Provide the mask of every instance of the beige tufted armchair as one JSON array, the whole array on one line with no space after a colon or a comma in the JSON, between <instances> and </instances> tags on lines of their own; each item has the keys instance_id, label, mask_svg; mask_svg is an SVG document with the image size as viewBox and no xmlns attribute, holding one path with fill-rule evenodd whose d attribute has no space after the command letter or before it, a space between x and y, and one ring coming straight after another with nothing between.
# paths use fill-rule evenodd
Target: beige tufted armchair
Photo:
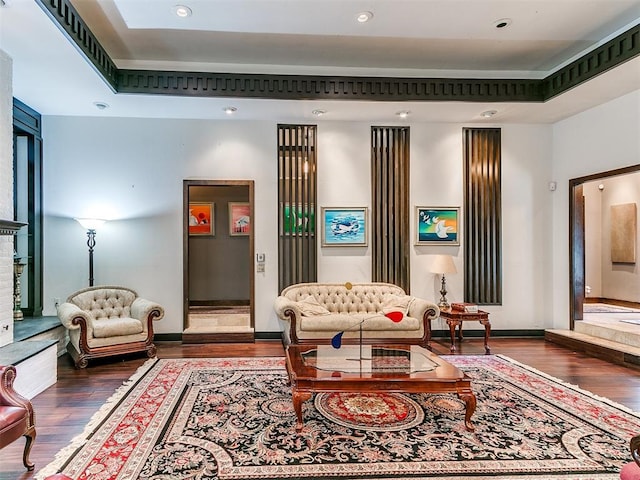
<instances>
[{"instance_id":1,"label":"beige tufted armchair","mask_svg":"<svg viewBox=\"0 0 640 480\"><path fill-rule=\"evenodd\" d=\"M86 368L89 359L134 352L145 351L150 358L156 355L156 348L153 342L153 321L164 318L164 309L159 304L140 298L134 290L117 286L97 286L81 290L68 297L65 303L58 306L57 313L63 325L68 329L69 339L67 350L73 359L77 368Z\"/></svg>"}]
</instances>

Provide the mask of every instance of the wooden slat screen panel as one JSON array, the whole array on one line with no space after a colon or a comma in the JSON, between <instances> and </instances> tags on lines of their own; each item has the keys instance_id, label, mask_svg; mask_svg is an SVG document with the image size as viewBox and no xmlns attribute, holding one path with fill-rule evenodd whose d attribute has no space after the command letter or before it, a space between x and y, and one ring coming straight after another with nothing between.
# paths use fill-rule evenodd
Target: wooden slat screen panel
<instances>
[{"instance_id":1,"label":"wooden slat screen panel","mask_svg":"<svg viewBox=\"0 0 640 480\"><path fill-rule=\"evenodd\" d=\"M464 128L463 132L464 138L465 187L464 210L464 262L465 266L464 291L465 301L481 304L489 304L498 305L502 303L502 258L501 235L501 130L497 128Z\"/></svg>"},{"instance_id":2,"label":"wooden slat screen panel","mask_svg":"<svg viewBox=\"0 0 640 480\"><path fill-rule=\"evenodd\" d=\"M392 283L401 287L408 293L410 288L409 255L410 244L409 229L410 214L409 209L409 146L410 132L409 127L371 127L372 189L371 239L372 251L372 281Z\"/></svg>"},{"instance_id":3,"label":"wooden slat screen panel","mask_svg":"<svg viewBox=\"0 0 640 480\"><path fill-rule=\"evenodd\" d=\"M278 150L279 154L278 173L279 183L278 187L279 269L279 290L296 283L317 281L316 204L317 206L316 153L317 126L313 125L278 125Z\"/></svg>"}]
</instances>

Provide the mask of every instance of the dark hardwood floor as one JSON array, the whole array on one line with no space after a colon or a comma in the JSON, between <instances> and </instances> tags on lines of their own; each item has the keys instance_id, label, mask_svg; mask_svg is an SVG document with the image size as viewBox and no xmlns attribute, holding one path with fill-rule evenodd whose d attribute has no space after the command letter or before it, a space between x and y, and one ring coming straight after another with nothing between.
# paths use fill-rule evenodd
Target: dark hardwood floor
<instances>
[{"instance_id":1,"label":"dark hardwood floor","mask_svg":"<svg viewBox=\"0 0 640 480\"><path fill-rule=\"evenodd\" d=\"M85 425L94 413L113 392L146 361L146 357L134 356L90 362L89 367L83 370L75 370L69 356L58 358L58 382L32 400L36 414L37 437L31 453L31 459L36 465L35 472L50 463L58 451L69 443L72 438L82 432ZM493 354L503 354L553 376L626 406L636 412L640 411L640 369L623 367L546 342L541 338L492 338L490 344ZM234 344L186 345L176 342L158 342L158 358L211 357L283 356L283 349L279 341L259 341L254 344ZM26 472L22 465L23 440L18 440L0 452L0 479L16 480L33 478L34 472ZM483 341L479 338L465 339L456 354L484 354ZM437 339L432 348L436 354L449 354L448 339Z\"/></svg>"}]
</instances>

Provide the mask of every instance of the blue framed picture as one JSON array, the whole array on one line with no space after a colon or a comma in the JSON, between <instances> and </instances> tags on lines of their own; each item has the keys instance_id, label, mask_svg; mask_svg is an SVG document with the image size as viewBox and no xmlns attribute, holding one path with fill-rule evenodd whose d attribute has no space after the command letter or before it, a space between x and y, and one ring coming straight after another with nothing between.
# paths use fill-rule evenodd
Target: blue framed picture
<instances>
[{"instance_id":1,"label":"blue framed picture","mask_svg":"<svg viewBox=\"0 0 640 480\"><path fill-rule=\"evenodd\" d=\"M349 208L336 208L322 207L322 246L367 246L368 231L367 218L367 207Z\"/></svg>"},{"instance_id":2,"label":"blue framed picture","mask_svg":"<svg viewBox=\"0 0 640 480\"><path fill-rule=\"evenodd\" d=\"M460 245L460 240L459 207L416 207L416 245Z\"/></svg>"}]
</instances>

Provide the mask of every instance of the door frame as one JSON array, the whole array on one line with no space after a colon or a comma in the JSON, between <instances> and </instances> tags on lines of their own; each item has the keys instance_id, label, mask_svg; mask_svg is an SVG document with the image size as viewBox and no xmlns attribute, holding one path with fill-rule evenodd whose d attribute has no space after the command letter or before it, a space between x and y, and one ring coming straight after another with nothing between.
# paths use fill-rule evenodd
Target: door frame
<instances>
[{"instance_id":1,"label":"door frame","mask_svg":"<svg viewBox=\"0 0 640 480\"><path fill-rule=\"evenodd\" d=\"M569 180L569 227L570 295L570 330L574 330L575 322L583 319L583 306L585 295L585 232L583 187L584 183L637 172L640 172L640 164L581 177Z\"/></svg>"},{"instance_id":2,"label":"door frame","mask_svg":"<svg viewBox=\"0 0 640 480\"><path fill-rule=\"evenodd\" d=\"M254 250L254 228L253 224L254 214L254 180L195 180L185 179L183 182L183 331L187 328L188 324L189 308L189 187L196 186L212 187L235 186L244 186L248 187L249 193L250 215L252 223L249 234L249 243L250 269L249 273L250 287L250 321L255 335L255 282L254 259L255 255ZM224 337L228 337L227 333Z\"/></svg>"}]
</instances>

